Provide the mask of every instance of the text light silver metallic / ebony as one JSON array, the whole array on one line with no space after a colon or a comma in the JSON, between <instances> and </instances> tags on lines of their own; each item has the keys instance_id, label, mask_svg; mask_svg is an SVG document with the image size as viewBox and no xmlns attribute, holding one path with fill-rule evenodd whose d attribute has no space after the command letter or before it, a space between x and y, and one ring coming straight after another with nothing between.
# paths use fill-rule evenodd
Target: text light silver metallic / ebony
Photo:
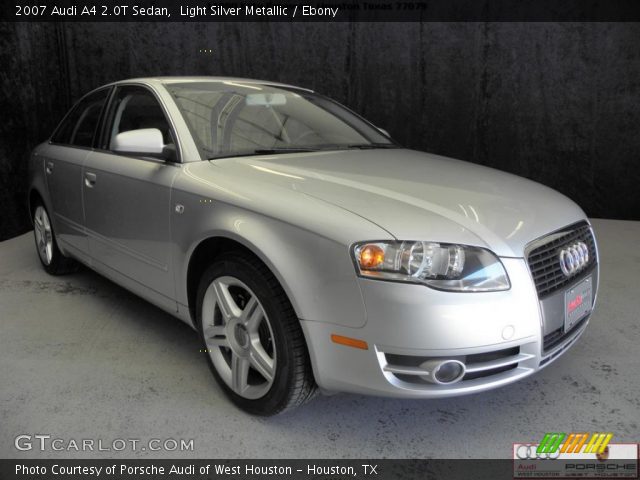
<instances>
[{"instance_id":1,"label":"text light silver metallic / ebony","mask_svg":"<svg viewBox=\"0 0 640 480\"><path fill-rule=\"evenodd\" d=\"M553 362L583 334L595 302L599 272L595 238L583 211L569 199L542 185L494 169L400 147L386 133L343 106L307 89L271 82L235 78L163 77L119 81L92 91L77 102L49 139L34 149L29 162L29 206L35 228L36 251L44 268L51 274L70 272L82 263L191 325L199 333L202 352L221 388L235 404L253 414L270 415L307 402L317 389L422 399L477 393L521 380Z\"/></svg>"}]
</instances>

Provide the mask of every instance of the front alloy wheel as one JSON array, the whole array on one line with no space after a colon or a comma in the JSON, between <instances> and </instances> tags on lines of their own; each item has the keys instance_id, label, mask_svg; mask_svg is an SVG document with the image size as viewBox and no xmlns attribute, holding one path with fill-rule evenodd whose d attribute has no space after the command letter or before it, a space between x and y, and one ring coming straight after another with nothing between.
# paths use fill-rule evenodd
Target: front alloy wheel
<instances>
[{"instance_id":1,"label":"front alloy wheel","mask_svg":"<svg viewBox=\"0 0 640 480\"><path fill-rule=\"evenodd\" d=\"M272 386L276 369L276 351L274 347L274 337L268 317L256 296L246 284L234 277L222 276L214 280L208 287L203 300L203 337L215 368L228 387L241 397L249 399L257 399L265 395Z\"/></svg>"},{"instance_id":2,"label":"front alloy wheel","mask_svg":"<svg viewBox=\"0 0 640 480\"><path fill-rule=\"evenodd\" d=\"M272 415L301 404L312 398L316 389L309 358L299 321L286 295L278 282L265 265L252 255L244 252L231 252L221 255L202 276L197 297L196 318L207 359L214 376L228 397L238 406L248 412L259 415Z\"/></svg>"}]
</instances>

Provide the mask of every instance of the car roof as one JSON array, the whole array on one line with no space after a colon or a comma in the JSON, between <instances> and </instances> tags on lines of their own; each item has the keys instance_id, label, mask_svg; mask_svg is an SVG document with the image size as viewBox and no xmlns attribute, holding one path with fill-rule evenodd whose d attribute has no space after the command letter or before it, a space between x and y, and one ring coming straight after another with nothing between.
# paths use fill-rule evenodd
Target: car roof
<instances>
[{"instance_id":1,"label":"car roof","mask_svg":"<svg viewBox=\"0 0 640 480\"><path fill-rule=\"evenodd\" d=\"M141 83L149 85L165 85L177 83L185 83L192 82L196 83L209 82L215 83L234 82L239 82L247 84L261 85L265 85L290 88L312 92L313 90L284 83L235 77L201 76L159 76L157 77L152 77L134 78L113 82L109 85L114 85L130 83Z\"/></svg>"}]
</instances>

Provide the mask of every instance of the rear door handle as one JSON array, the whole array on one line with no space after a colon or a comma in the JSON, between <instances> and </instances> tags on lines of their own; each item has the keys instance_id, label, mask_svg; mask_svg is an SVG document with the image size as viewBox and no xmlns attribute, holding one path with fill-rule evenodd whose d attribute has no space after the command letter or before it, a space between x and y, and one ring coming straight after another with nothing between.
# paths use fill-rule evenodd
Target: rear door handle
<instances>
[{"instance_id":1,"label":"rear door handle","mask_svg":"<svg viewBox=\"0 0 640 480\"><path fill-rule=\"evenodd\" d=\"M53 162L47 160L45 169L46 173L50 175L52 172L54 166Z\"/></svg>"},{"instance_id":2,"label":"rear door handle","mask_svg":"<svg viewBox=\"0 0 640 480\"><path fill-rule=\"evenodd\" d=\"M96 174L89 172L85 172L85 184L88 188L92 188L95 186L96 182L97 179Z\"/></svg>"}]
</instances>

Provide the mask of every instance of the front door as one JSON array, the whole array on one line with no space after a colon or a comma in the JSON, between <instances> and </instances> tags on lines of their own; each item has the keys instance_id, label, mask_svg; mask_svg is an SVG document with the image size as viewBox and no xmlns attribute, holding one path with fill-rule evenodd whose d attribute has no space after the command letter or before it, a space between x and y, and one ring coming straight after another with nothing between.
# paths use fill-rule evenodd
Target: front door
<instances>
[{"instance_id":1,"label":"front door","mask_svg":"<svg viewBox=\"0 0 640 480\"><path fill-rule=\"evenodd\" d=\"M156 98L150 90L139 86L122 86L117 89L110 104L104 137L104 148L91 152L85 161L83 172L84 202L90 253L96 268L108 274L114 275L129 288L169 310L175 311L175 292L173 278L171 246L171 188L173 180L180 170L179 164L150 156L119 154L111 149L112 140L117 134L137 129L158 128L163 134L165 144L172 143L173 136L163 110Z\"/></svg>"}]
</instances>

